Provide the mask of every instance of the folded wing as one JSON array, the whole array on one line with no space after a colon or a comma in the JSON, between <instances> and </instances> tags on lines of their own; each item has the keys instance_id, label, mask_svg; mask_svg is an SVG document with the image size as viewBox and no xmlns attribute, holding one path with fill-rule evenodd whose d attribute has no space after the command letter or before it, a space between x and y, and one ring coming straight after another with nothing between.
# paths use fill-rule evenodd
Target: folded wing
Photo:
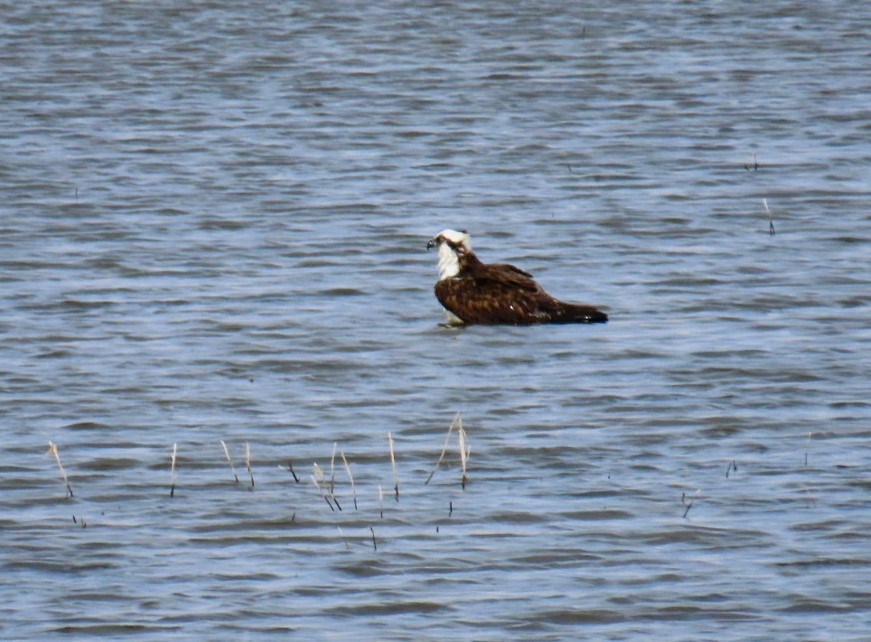
<instances>
[{"instance_id":1,"label":"folded wing","mask_svg":"<svg viewBox=\"0 0 871 642\"><path fill-rule=\"evenodd\" d=\"M607 321L607 316L592 306L569 304L555 299L542 289L529 273L507 264L486 264L478 263L461 272L458 276L440 281L436 284L435 293L442 305L466 323L526 325L544 323L578 323Z\"/></svg>"}]
</instances>

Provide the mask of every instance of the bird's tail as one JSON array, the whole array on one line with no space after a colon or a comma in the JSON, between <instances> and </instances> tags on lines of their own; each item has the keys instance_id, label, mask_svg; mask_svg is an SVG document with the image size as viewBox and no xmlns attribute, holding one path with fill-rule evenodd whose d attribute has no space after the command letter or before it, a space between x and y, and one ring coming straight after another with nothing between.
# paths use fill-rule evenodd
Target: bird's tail
<instances>
[{"instance_id":1,"label":"bird's tail","mask_svg":"<svg viewBox=\"0 0 871 642\"><path fill-rule=\"evenodd\" d=\"M594 306L579 304L562 303L554 312L553 317L553 322L558 323L604 323L608 321L608 315Z\"/></svg>"}]
</instances>

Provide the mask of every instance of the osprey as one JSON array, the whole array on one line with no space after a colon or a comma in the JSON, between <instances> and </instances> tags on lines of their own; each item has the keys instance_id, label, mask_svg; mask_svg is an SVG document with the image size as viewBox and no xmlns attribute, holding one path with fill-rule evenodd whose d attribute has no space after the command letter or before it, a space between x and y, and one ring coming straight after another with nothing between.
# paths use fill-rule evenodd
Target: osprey
<instances>
[{"instance_id":1,"label":"osprey","mask_svg":"<svg viewBox=\"0 0 871 642\"><path fill-rule=\"evenodd\" d=\"M447 311L452 324L501 324L518 325L607 322L607 314L590 305L566 303L553 298L536 283L530 274L509 264L483 264L472 251L470 235L464 231L445 229L427 243L427 249L438 247L439 279L435 286L435 295Z\"/></svg>"}]
</instances>

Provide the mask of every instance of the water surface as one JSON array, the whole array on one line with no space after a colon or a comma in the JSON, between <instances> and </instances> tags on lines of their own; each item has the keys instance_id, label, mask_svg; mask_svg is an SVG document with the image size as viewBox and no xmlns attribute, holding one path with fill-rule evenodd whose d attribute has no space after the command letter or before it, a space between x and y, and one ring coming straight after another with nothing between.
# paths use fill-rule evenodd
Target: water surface
<instances>
[{"instance_id":1,"label":"water surface","mask_svg":"<svg viewBox=\"0 0 871 642\"><path fill-rule=\"evenodd\" d=\"M0 401L3 407L0 632L5 639L116 637L190 640L303 636L315 639L861 640L871 625L869 558L869 229L868 7L861 3L723 2L706 3L416 3L36 2L2 4L0 202ZM437 270L425 241L444 227L466 227L482 260L512 262L531 272L554 296L601 305L612 317L606 326L447 329L432 288ZM463 490L456 440L429 485L425 485L456 412L467 430L469 482ZM47 448L56 442L73 498ZM332 477L339 508L322 497ZM396 480L388 451L388 432L394 440ZM355 478L353 491L340 454L344 453ZM238 485L220 441L232 453Z\"/></svg>"}]
</instances>

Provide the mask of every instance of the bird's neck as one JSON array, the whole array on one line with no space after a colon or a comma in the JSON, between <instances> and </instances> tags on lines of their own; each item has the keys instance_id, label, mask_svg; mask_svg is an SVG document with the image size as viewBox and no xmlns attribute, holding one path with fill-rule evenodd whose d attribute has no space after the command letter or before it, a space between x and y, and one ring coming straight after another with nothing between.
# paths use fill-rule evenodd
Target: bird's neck
<instances>
[{"instance_id":1,"label":"bird's neck","mask_svg":"<svg viewBox=\"0 0 871 642\"><path fill-rule=\"evenodd\" d=\"M439 247L438 267L439 273L439 280L443 280L448 278L452 278L458 275L460 271L460 266L459 259L456 253L447 243L443 243Z\"/></svg>"}]
</instances>

